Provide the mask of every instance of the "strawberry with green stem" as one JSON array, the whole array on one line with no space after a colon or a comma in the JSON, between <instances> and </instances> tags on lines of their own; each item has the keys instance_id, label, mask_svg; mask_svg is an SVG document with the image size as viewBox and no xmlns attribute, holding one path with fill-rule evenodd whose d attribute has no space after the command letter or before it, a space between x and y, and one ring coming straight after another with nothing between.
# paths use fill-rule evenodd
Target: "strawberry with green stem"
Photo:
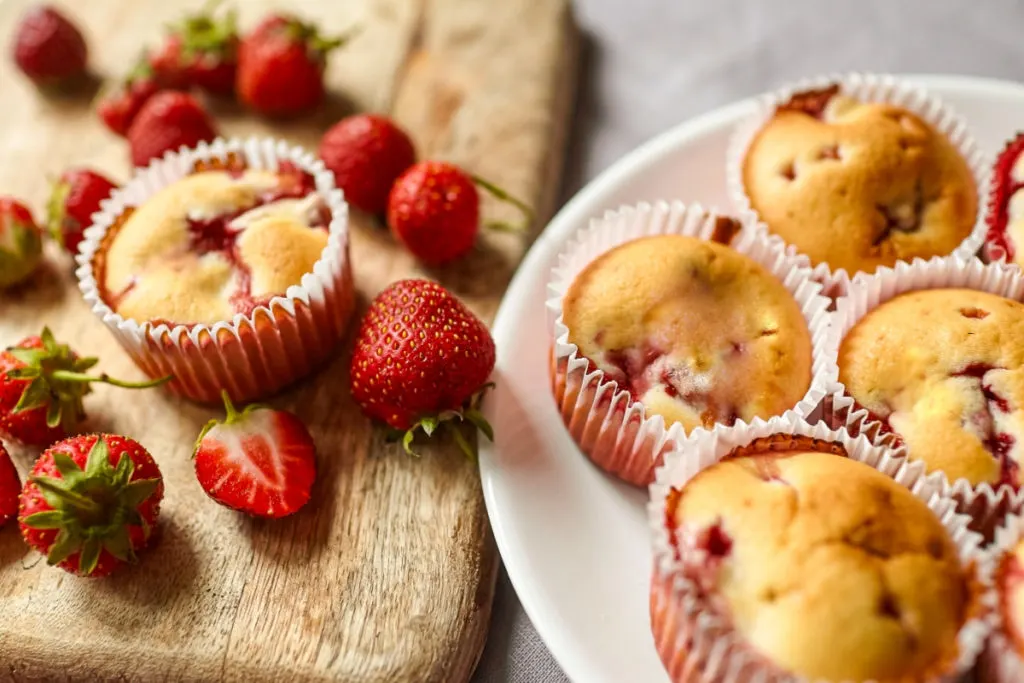
<instances>
[{"instance_id":1,"label":"strawberry with green stem","mask_svg":"<svg viewBox=\"0 0 1024 683\"><path fill-rule=\"evenodd\" d=\"M186 88L195 86L215 95L228 96L234 93L238 57L239 37L237 29L237 13L231 8L221 16L215 16L221 0L212 0L198 12L184 16L180 21L169 26L164 42L155 50L150 53L148 60L156 79L162 86L172 88Z\"/></svg>"},{"instance_id":2,"label":"strawberry with green stem","mask_svg":"<svg viewBox=\"0 0 1024 683\"><path fill-rule=\"evenodd\" d=\"M0 290L22 283L34 273L42 260L42 230L35 222L29 209L18 201L8 197L0 197Z\"/></svg>"},{"instance_id":3,"label":"strawberry with green stem","mask_svg":"<svg viewBox=\"0 0 1024 683\"><path fill-rule=\"evenodd\" d=\"M36 462L21 492L19 502L19 527L26 543L46 556L48 564L58 566L73 574L90 577L106 576L125 563L135 563L138 552L149 544L156 526L164 490L162 476L156 463L146 449L132 439L115 435L84 435L70 438L47 449Z\"/></svg>"},{"instance_id":4,"label":"strawberry with green stem","mask_svg":"<svg viewBox=\"0 0 1024 683\"><path fill-rule=\"evenodd\" d=\"M113 378L105 374L91 375L85 373L97 364L98 358L79 358L68 345L57 342L50 330L46 327L40 336L28 338L0 353L0 434L27 445L46 446L75 431L87 419L83 400L91 391L91 384L102 383L129 389L143 389L158 386L170 381L172 377L143 382L127 382Z\"/></svg>"}]
</instances>

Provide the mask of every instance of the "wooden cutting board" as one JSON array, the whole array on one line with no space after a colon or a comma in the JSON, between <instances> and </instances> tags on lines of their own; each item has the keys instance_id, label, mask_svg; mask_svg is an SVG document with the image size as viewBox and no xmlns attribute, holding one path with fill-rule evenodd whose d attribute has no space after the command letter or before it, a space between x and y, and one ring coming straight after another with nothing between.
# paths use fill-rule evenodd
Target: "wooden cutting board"
<instances>
[{"instance_id":1,"label":"wooden cutting board","mask_svg":"<svg viewBox=\"0 0 1024 683\"><path fill-rule=\"evenodd\" d=\"M189 456L192 440L215 411L183 402L159 390L127 393L100 386L87 400L92 430L127 434L150 448L164 473L167 487L159 543L135 565L108 579L84 580L49 567L23 545L14 524L0 530L0 680L29 680L466 681L476 665L487 632L498 560L483 504L477 469L450 443L424 448L420 460L406 457L363 419L348 396L348 347L323 372L270 402L303 416L317 441L319 474L312 503L295 517L273 522L252 520L213 504L196 483ZM576 40L568 0L309 0L286 3L238 0L243 28L253 25L270 7L285 5L336 33L359 25L358 37L331 58L328 73L331 98L318 114L297 122L271 126L227 105L215 109L226 135L274 135L313 149L325 128L354 109L388 112L411 130L422 156L453 160L534 203L542 226L556 197L574 88ZM124 181L130 172L125 143L102 129L87 98L44 99L15 71L7 58L11 30L30 0L1 0L0 10L0 192L26 199L42 217L48 178L71 164L88 164ZM425 273L369 217L355 217L352 255L362 309L381 288L401 276L426 275L444 283L490 320L530 235L487 235L464 263ZM82 353L101 356L100 370L135 380L142 376L79 298L68 259L51 250L49 264L24 291L0 296L0 344L7 345L47 324ZM92 67L108 77L125 72L146 42L157 40L163 24L201 1L100 0L62 3L78 19L90 43ZM38 452L14 449L23 476ZM516 218L489 201L484 211L497 217Z\"/></svg>"}]
</instances>

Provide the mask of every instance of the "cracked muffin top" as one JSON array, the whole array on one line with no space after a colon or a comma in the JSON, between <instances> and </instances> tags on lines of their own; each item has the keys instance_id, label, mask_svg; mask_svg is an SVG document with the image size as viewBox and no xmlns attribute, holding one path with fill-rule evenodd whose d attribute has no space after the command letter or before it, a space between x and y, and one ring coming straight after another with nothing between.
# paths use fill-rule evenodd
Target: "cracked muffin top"
<instances>
[{"instance_id":1,"label":"cracked muffin top","mask_svg":"<svg viewBox=\"0 0 1024 683\"><path fill-rule=\"evenodd\" d=\"M750 142L742 169L744 187L753 208L773 232L808 256L814 265L825 263L833 270L872 272L901 260L950 254L971 233L978 211L978 190L967 162L949 140L912 112L889 104L861 102L841 94L837 87L798 94L779 109Z\"/></svg>"},{"instance_id":2,"label":"cracked muffin top","mask_svg":"<svg viewBox=\"0 0 1024 683\"><path fill-rule=\"evenodd\" d=\"M1024 654L1024 541L1022 541L1004 555L997 568L996 580L999 597L1003 631L1018 653Z\"/></svg>"},{"instance_id":3,"label":"cracked muffin top","mask_svg":"<svg viewBox=\"0 0 1024 683\"><path fill-rule=\"evenodd\" d=\"M963 477L973 485L982 483L1020 485L1021 439L1024 435L1024 337L1024 304L991 293L964 289L931 289L901 294L871 311L848 332L839 348L839 378L853 398L908 446L910 456L924 461L929 471L942 470L952 482Z\"/></svg>"},{"instance_id":4,"label":"cracked muffin top","mask_svg":"<svg viewBox=\"0 0 1024 683\"><path fill-rule=\"evenodd\" d=\"M798 442L791 451L745 454L743 449L695 476L683 488L669 493L666 519L685 572L709 597L712 607L730 619L738 634L764 658L787 672L813 679L893 682L931 680L929 674L945 669L958 656L957 635L967 618L970 601L970 575L961 566L955 546L942 524L923 502L887 476L868 466L837 454L801 449Z\"/></svg>"},{"instance_id":5,"label":"cracked muffin top","mask_svg":"<svg viewBox=\"0 0 1024 683\"><path fill-rule=\"evenodd\" d=\"M120 224L113 226L95 261L103 301L125 318L175 325L211 324L233 318L237 314L247 314L299 283L320 258L328 242L329 212L323 199L314 191L312 177L285 163L277 172L241 169L199 171L160 190L140 206L125 213Z\"/></svg>"},{"instance_id":6,"label":"cracked muffin top","mask_svg":"<svg viewBox=\"0 0 1024 683\"><path fill-rule=\"evenodd\" d=\"M757 262L722 244L679 235L665 235L637 239L606 252L586 267L573 282L563 299L563 320L569 331L569 341L577 346L583 356L643 404L648 413L662 415L668 425L678 421L687 429L781 414L801 401L811 382L811 337L799 306L785 286Z\"/></svg>"}]
</instances>

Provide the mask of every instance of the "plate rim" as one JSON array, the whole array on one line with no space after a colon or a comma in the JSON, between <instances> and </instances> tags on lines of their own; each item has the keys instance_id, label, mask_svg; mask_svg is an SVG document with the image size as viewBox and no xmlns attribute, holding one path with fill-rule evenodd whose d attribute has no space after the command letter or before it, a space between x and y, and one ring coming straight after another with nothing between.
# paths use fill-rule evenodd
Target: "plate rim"
<instances>
[{"instance_id":1,"label":"plate rim","mask_svg":"<svg viewBox=\"0 0 1024 683\"><path fill-rule=\"evenodd\" d=\"M566 242L580 225L596 215L591 207L628 179L687 143L740 118L746 110L753 111L758 94L722 106L687 119L653 136L626 153L580 188L547 223L518 267L503 296L492 326L492 333L496 340L510 336L507 329L512 323L509 300L537 276L536 272L550 256L549 252ZM485 504L494 538L507 574L522 607L541 640L569 680L580 682L589 680L583 676L593 667L577 649L567 645L554 629L556 625L546 613L550 607L541 604L530 585L537 580L512 551L510 534L505 532L501 504L495 499L494 488L489 484L502 473L491 452L498 446L481 442L479 468ZM1004 79L947 74L895 73L895 77L918 84L944 98L950 93L979 97L1014 96L1024 98L1024 84Z\"/></svg>"}]
</instances>

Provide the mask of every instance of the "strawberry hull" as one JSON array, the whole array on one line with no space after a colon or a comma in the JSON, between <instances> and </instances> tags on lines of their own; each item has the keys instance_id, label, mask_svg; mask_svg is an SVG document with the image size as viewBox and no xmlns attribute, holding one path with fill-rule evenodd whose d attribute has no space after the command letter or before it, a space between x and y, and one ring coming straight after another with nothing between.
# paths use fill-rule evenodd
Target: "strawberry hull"
<instances>
[{"instance_id":1,"label":"strawberry hull","mask_svg":"<svg viewBox=\"0 0 1024 683\"><path fill-rule=\"evenodd\" d=\"M227 389L233 401L246 402L266 397L307 376L330 357L344 335L354 308L354 288L349 258L348 209L328 170L305 151L271 139L218 141L170 154L156 161L107 201L88 232L78 257L79 286L87 302L137 364L151 378L173 375L176 379L167 385L172 392L200 403L221 403L221 389ZM237 165L273 169L286 160L311 175L331 211L328 245L311 272L282 295L246 314L213 324L182 325L158 321L139 321L123 318L106 303L97 281L97 271L101 269L108 240L127 216L129 207L140 205L156 191L196 170Z\"/></svg>"}]
</instances>

